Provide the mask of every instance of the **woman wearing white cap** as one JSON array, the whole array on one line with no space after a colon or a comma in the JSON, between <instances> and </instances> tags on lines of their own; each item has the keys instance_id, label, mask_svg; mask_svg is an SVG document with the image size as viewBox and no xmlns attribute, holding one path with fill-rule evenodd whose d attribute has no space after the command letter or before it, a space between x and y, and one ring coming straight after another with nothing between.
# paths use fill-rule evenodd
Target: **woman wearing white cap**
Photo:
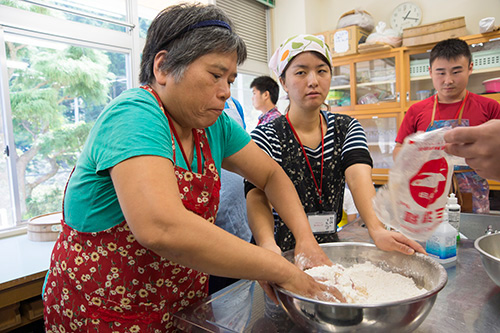
<instances>
[{"instance_id":1,"label":"woman wearing white cap","mask_svg":"<svg viewBox=\"0 0 500 333\"><path fill-rule=\"evenodd\" d=\"M357 208L368 229L371 237L379 248L385 250L394 250L408 254L425 251L418 243L396 232L386 230L376 216L372 206L372 197L376 194L371 178L372 159L369 152L364 131L357 120L349 116L322 111L321 108L329 91L331 76L331 59L328 47L321 39L311 35L298 35L287 40L277 49L270 61L269 66L279 78L280 82L287 94L290 102L286 114L265 125L259 126L252 132L252 138L263 150L280 164L293 182L301 200L316 238L320 243L337 241L336 226L342 215L343 194L346 180L352 193ZM249 222L257 244L278 252L294 248L295 244L294 236L276 213L272 214L271 206L260 190L247 182L246 187Z\"/></svg>"}]
</instances>

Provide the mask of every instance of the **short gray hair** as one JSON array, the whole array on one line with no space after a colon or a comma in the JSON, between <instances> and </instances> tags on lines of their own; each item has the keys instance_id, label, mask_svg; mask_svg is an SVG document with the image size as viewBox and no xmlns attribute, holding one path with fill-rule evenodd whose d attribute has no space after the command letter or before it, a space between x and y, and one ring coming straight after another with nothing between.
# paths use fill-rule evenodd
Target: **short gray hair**
<instances>
[{"instance_id":1,"label":"short gray hair","mask_svg":"<svg viewBox=\"0 0 500 333\"><path fill-rule=\"evenodd\" d=\"M149 28L142 56L139 79L142 84L151 84L154 80L154 59L158 52L164 50L168 52L164 62L160 65L160 69L173 75L178 83L182 77L187 66L200 57L213 52L230 53L236 51L238 66L245 61L247 54L245 43L233 30L219 25L211 25L199 27L191 30L189 28L203 21L216 20L225 22L232 28L232 22L220 8L214 5L190 4L181 4L166 8L157 15Z\"/></svg>"}]
</instances>

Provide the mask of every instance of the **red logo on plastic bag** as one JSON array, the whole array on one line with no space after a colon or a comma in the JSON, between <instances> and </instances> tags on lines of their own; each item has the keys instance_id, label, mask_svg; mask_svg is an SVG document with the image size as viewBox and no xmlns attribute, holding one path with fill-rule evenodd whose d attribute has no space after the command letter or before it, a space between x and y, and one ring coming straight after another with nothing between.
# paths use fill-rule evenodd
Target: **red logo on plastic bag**
<instances>
[{"instance_id":1,"label":"red logo on plastic bag","mask_svg":"<svg viewBox=\"0 0 500 333\"><path fill-rule=\"evenodd\" d=\"M445 158L443 156L442 158L431 160L425 163L416 175L411 178L409 184L410 192L416 203L425 208L432 204L443 195L445 189L448 171L448 164Z\"/></svg>"}]
</instances>

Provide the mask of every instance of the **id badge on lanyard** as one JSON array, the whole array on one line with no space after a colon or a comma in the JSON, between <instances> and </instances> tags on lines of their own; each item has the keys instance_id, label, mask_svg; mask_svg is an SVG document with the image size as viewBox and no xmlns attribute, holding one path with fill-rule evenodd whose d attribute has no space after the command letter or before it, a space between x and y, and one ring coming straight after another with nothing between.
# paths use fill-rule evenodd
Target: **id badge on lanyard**
<instances>
[{"instance_id":1,"label":"id badge on lanyard","mask_svg":"<svg viewBox=\"0 0 500 333\"><path fill-rule=\"evenodd\" d=\"M337 230L337 216L336 212L330 211L329 212L315 213L308 213L307 216L312 230L314 234L326 234L335 233Z\"/></svg>"}]
</instances>

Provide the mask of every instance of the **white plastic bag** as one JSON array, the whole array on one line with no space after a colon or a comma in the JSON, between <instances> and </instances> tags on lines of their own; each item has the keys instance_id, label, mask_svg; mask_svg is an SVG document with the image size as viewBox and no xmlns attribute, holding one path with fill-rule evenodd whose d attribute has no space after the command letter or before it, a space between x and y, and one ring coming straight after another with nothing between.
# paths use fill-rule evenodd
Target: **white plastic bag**
<instances>
[{"instance_id":1,"label":"white plastic bag","mask_svg":"<svg viewBox=\"0 0 500 333\"><path fill-rule=\"evenodd\" d=\"M379 43L388 44L394 47L399 47L402 43L402 39L398 32L392 29L388 28L386 23L382 21L379 21L375 29L376 31L370 34L367 38L365 43L370 44L375 44Z\"/></svg>"},{"instance_id":2,"label":"white plastic bag","mask_svg":"<svg viewBox=\"0 0 500 333\"><path fill-rule=\"evenodd\" d=\"M388 184L384 187L378 190L373 202L375 211L379 219L384 223L410 238L421 241L427 240L442 221L444 210L452 179L453 165L451 156L444 152L445 141L443 137L445 132L451 128L443 128L428 132L421 132L407 136L393 166L390 170Z\"/></svg>"},{"instance_id":3,"label":"white plastic bag","mask_svg":"<svg viewBox=\"0 0 500 333\"><path fill-rule=\"evenodd\" d=\"M367 12L361 9L357 8L349 12L345 13L339 20L337 24L337 29L345 28L346 27L355 25L361 28L370 32L374 29L375 24L372 16Z\"/></svg>"},{"instance_id":4,"label":"white plastic bag","mask_svg":"<svg viewBox=\"0 0 500 333\"><path fill-rule=\"evenodd\" d=\"M481 19L479 22L479 29L480 33L485 33L490 32L495 30L495 17L488 17Z\"/></svg>"}]
</instances>

